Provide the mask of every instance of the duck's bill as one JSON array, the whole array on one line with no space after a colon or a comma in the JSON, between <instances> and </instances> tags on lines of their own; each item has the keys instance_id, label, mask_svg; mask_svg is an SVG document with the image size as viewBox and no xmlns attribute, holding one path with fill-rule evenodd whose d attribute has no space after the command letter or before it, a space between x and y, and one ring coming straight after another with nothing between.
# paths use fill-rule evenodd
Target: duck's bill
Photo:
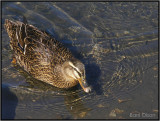
<instances>
[{"instance_id":1,"label":"duck's bill","mask_svg":"<svg viewBox=\"0 0 160 121\"><path fill-rule=\"evenodd\" d=\"M89 93L91 91L91 87L89 87L86 81L82 78L78 79L78 80L83 90L87 93Z\"/></svg>"}]
</instances>

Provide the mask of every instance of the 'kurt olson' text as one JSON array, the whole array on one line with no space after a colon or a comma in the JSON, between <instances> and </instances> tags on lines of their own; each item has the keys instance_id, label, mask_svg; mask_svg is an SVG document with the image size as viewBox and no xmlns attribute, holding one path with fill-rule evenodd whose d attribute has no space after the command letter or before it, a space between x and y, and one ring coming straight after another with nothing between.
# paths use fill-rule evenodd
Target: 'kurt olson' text
<instances>
[{"instance_id":1,"label":"'kurt olson' text","mask_svg":"<svg viewBox=\"0 0 160 121\"><path fill-rule=\"evenodd\" d=\"M156 116L155 114L145 113L130 113L130 115L129 116L134 118L143 117L148 118L152 118Z\"/></svg>"}]
</instances>

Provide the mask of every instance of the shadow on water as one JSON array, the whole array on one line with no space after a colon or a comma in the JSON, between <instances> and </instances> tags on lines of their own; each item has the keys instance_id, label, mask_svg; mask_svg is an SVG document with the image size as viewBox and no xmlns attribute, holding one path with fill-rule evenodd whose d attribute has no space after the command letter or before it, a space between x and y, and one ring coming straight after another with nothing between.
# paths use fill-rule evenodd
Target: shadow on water
<instances>
[{"instance_id":1,"label":"shadow on water","mask_svg":"<svg viewBox=\"0 0 160 121\"><path fill-rule=\"evenodd\" d=\"M89 85L91 85L92 89L92 91L95 91L97 95L101 95L102 93L102 87L98 82L99 78L101 74L101 70L100 69L96 64L93 63L91 64L86 65L86 78Z\"/></svg>"},{"instance_id":2,"label":"shadow on water","mask_svg":"<svg viewBox=\"0 0 160 121\"><path fill-rule=\"evenodd\" d=\"M2 84L2 119L14 119L16 113L15 112L18 101L18 99L16 95L12 93L7 85Z\"/></svg>"}]
</instances>

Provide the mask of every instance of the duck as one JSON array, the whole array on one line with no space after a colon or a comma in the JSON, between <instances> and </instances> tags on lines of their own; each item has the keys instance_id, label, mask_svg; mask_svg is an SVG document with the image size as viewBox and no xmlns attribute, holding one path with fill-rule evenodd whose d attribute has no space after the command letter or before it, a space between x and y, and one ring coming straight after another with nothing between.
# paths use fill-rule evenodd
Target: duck
<instances>
[{"instance_id":1,"label":"duck","mask_svg":"<svg viewBox=\"0 0 160 121\"><path fill-rule=\"evenodd\" d=\"M46 32L40 30L34 26L30 24L29 25L25 18L24 21L20 21L5 19L4 27L10 39L10 47L13 52L13 58L12 63L17 64L27 72L34 78L41 81L49 84L56 87L61 88L67 89L75 86L79 83L83 90L87 93L91 91L91 88L86 81L85 68L84 64L78 59L74 57L70 50L64 46L61 42L57 40L52 36Z\"/></svg>"}]
</instances>

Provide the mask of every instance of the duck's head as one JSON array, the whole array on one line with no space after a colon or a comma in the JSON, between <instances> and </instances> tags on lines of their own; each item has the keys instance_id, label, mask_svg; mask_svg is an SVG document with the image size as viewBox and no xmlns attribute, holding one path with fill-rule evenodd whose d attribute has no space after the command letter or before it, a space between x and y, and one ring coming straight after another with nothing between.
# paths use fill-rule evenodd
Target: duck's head
<instances>
[{"instance_id":1,"label":"duck's head","mask_svg":"<svg viewBox=\"0 0 160 121\"><path fill-rule=\"evenodd\" d=\"M91 91L91 87L89 87L86 81L85 71L85 67L83 63L76 59L74 59L72 60L66 61L63 65L63 70L65 75L69 78L71 78L75 80L79 80L78 81L85 92L87 92L87 93Z\"/></svg>"}]
</instances>

